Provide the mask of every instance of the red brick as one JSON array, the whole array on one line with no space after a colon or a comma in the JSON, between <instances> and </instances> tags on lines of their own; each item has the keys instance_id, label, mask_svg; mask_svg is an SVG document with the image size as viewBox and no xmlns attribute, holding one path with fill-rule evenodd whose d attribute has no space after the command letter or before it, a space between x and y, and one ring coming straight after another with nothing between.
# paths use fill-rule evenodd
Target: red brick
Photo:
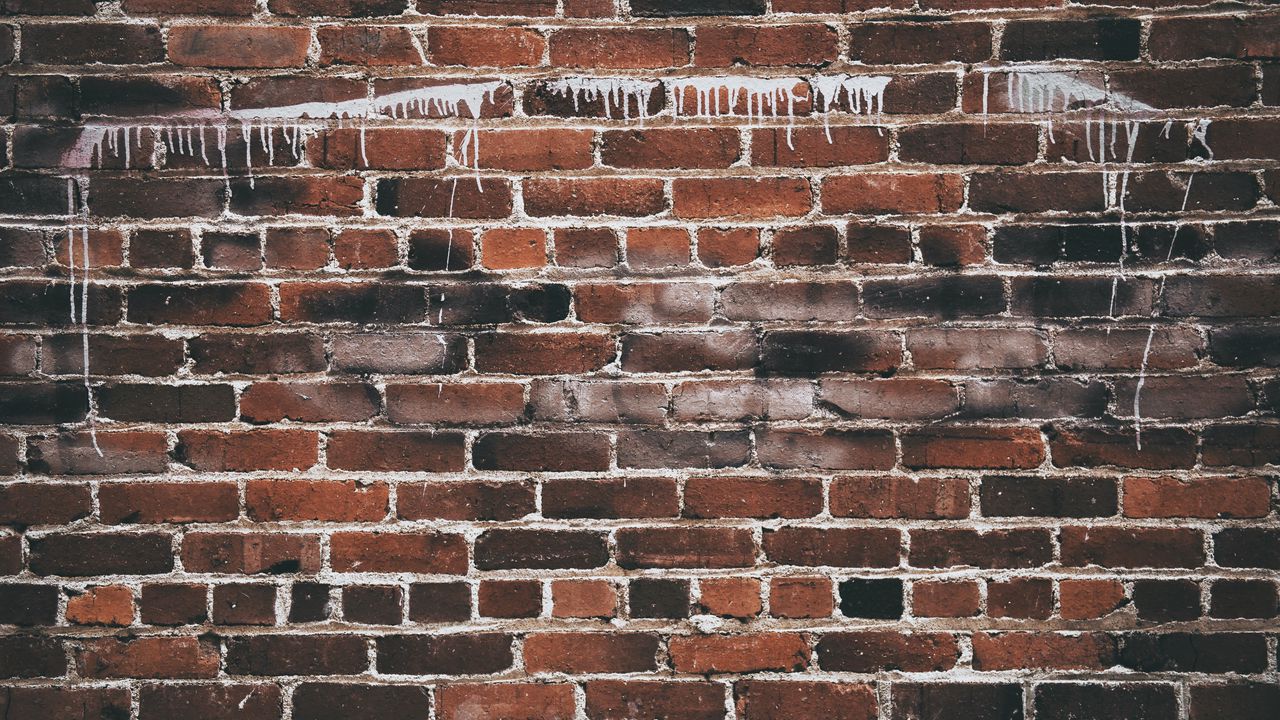
<instances>
[{"instance_id":1,"label":"red brick","mask_svg":"<svg viewBox=\"0 0 1280 720\"><path fill-rule=\"evenodd\" d=\"M66 524L87 516L92 512L92 500L90 488L85 484L46 484L26 482L5 485L0 488L0 522L7 525L30 526Z\"/></svg>"},{"instance_id":2,"label":"red brick","mask_svg":"<svg viewBox=\"0 0 1280 720\"><path fill-rule=\"evenodd\" d=\"M988 671L1030 668L1073 670L1101 670L1111 666L1115 660L1115 643L1107 634L1089 632L1075 634L1010 632L1006 633L975 633L973 637L974 669Z\"/></svg>"},{"instance_id":3,"label":"red brick","mask_svg":"<svg viewBox=\"0 0 1280 720\"><path fill-rule=\"evenodd\" d=\"M379 400L377 390L371 386L360 384L317 384L255 383L242 392L240 400L241 418L252 423L266 423L286 420L309 422L359 421L368 419L378 412Z\"/></svg>"},{"instance_id":4,"label":"red brick","mask_svg":"<svg viewBox=\"0 0 1280 720\"><path fill-rule=\"evenodd\" d=\"M495 333L478 336L475 341L476 369L483 372L492 372L534 375L590 372L598 369L612 361L615 353L613 337L605 333L585 332Z\"/></svg>"},{"instance_id":5,"label":"red brick","mask_svg":"<svg viewBox=\"0 0 1280 720\"><path fill-rule=\"evenodd\" d=\"M431 27L427 36L427 55L430 62L437 65L457 65L469 67L507 67L540 65L546 46L546 41L542 34L533 29L516 27Z\"/></svg>"},{"instance_id":6,"label":"red brick","mask_svg":"<svg viewBox=\"0 0 1280 720\"><path fill-rule=\"evenodd\" d=\"M322 229L300 228L272 228L267 231L263 253L267 267L274 268L305 270L316 270L328 264L330 240L328 232ZM209 236L207 233L204 237L206 242Z\"/></svg>"},{"instance_id":7,"label":"red brick","mask_svg":"<svg viewBox=\"0 0 1280 720\"><path fill-rule=\"evenodd\" d=\"M245 501L248 517L263 521L328 521L337 522L378 521L387 514L389 487L382 483L361 483L354 481L327 481L253 480L246 484Z\"/></svg>"},{"instance_id":8,"label":"red brick","mask_svg":"<svg viewBox=\"0 0 1280 720\"><path fill-rule=\"evenodd\" d=\"M655 129L607 131L602 135L601 156L604 164L620 168L665 169L680 168L728 168L740 158L740 136L736 130L724 128L700 128L696 129Z\"/></svg>"},{"instance_id":9,"label":"red brick","mask_svg":"<svg viewBox=\"0 0 1280 720\"><path fill-rule=\"evenodd\" d=\"M554 231L555 257L557 265L567 267L581 267L586 268L615 266L618 260L618 238L616 232L608 228L561 228Z\"/></svg>"},{"instance_id":10,"label":"red brick","mask_svg":"<svg viewBox=\"0 0 1280 720\"><path fill-rule=\"evenodd\" d=\"M1147 428L1142 434L1142 447L1138 448L1136 433L1126 428L1055 428L1049 435L1049 442L1054 464L1060 467L1081 466L1087 467L1112 465L1122 467L1160 469L1191 467L1195 460L1194 440L1190 433L1178 428Z\"/></svg>"},{"instance_id":11,"label":"red brick","mask_svg":"<svg viewBox=\"0 0 1280 720\"><path fill-rule=\"evenodd\" d=\"M317 433L300 430L261 429L255 430L226 432L199 430L190 430L179 433L178 456L183 463L196 470L241 472L256 470L300 470L312 467L318 459Z\"/></svg>"},{"instance_id":12,"label":"red brick","mask_svg":"<svg viewBox=\"0 0 1280 720\"><path fill-rule=\"evenodd\" d=\"M738 716L746 720L781 720L788 717L797 720L872 720L878 717L878 708L875 690L872 685L843 682L819 682L811 681L797 682L753 679L735 684L734 692Z\"/></svg>"},{"instance_id":13,"label":"red brick","mask_svg":"<svg viewBox=\"0 0 1280 720\"><path fill-rule=\"evenodd\" d=\"M907 672L924 672L948 670L955 665L959 652L955 637L949 634L924 632L902 633L887 631L865 631L861 632L827 633L817 643L818 663L823 670L860 672L875 672L889 670L899 670Z\"/></svg>"},{"instance_id":14,"label":"red brick","mask_svg":"<svg viewBox=\"0 0 1280 720\"><path fill-rule=\"evenodd\" d=\"M469 219L500 219L511 215L513 199L510 186L506 180L484 178L479 185L469 179L414 178L381 179L377 185L376 211L381 215L396 217L464 218Z\"/></svg>"},{"instance_id":15,"label":"red brick","mask_svg":"<svg viewBox=\"0 0 1280 720\"><path fill-rule=\"evenodd\" d=\"M671 324L707 322L713 314L714 290L710 285L686 283L674 284L659 283L627 284L608 283L604 284L579 284L575 290L575 303L579 319L591 323Z\"/></svg>"},{"instance_id":16,"label":"red brick","mask_svg":"<svg viewBox=\"0 0 1280 720\"><path fill-rule=\"evenodd\" d=\"M812 517L820 513L823 505L821 483L815 478L743 477L695 477L687 479L684 495L684 516L696 518L732 518L736 517L769 518L773 517L796 518Z\"/></svg>"},{"instance_id":17,"label":"red brick","mask_svg":"<svg viewBox=\"0 0 1280 720\"><path fill-rule=\"evenodd\" d=\"M511 520L521 518L533 513L535 509L534 489L531 482L472 481L451 480L451 481L416 484L399 484L397 494L397 512L402 519L484 520Z\"/></svg>"},{"instance_id":18,"label":"red brick","mask_svg":"<svg viewBox=\"0 0 1280 720\"><path fill-rule=\"evenodd\" d=\"M567 28L553 33L550 40L550 60L553 65L584 68L639 69L681 67L689 64L691 40L688 31L683 29L639 28Z\"/></svg>"},{"instance_id":19,"label":"red brick","mask_svg":"<svg viewBox=\"0 0 1280 720\"><path fill-rule=\"evenodd\" d=\"M617 533L618 563L625 568L657 567L662 568L713 568L746 567L751 565L756 552L755 543L748 532L738 529L726 528L667 527L663 528L623 528Z\"/></svg>"},{"instance_id":20,"label":"red brick","mask_svg":"<svg viewBox=\"0 0 1280 720\"><path fill-rule=\"evenodd\" d=\"M888 470L894 463L893 438L888 432L876 429L862 430L829 429L819 431L811 430L767 429L757 434L757 453L762 464L771 468L816 468L841 470L862 469Z\"/></svg>"},{"instance_id":21,"label":"red brick","mask_svg":"<svg viewBox=\"0 0 1280 720\"><path fill-rule=\"evenodd\" d=\"M1043 578L1017 578L1004 581L988 582L987 614L992 617L1003 617L1045 620L1052 614L1054 605L1052 580Z\"/></svg>"},{"instance_id":22,"label":"red brick","mask_svg":"<svg viewBox=\"0 0 1280 720\"><path fill-rule=\"evenodd\" d=\"M334 238L334 255L340 267L353 270L378 269L387 268L398 264L399 260L395 236L391 231L372 229L350 229L339 232Z\"/></svg>"},{"instance_id":23,"label":"red brick","mask_svg":"<svg viewBox=\"0 0 1280 720\"><path fill-rule=\"evenodd\" d=\"M496 618L531 618L540 616L542 605L542 586L539 580L482 580L479 586L477 597L480 616Z\"/></svg>"},{"instance_id":24,"label":"red brick","mask_svg":"<svg viewBox=\"0 0 1280 720\"><path fill-rule=\"evenodd\" d=\"M552 601L552 616L560 618L609 618L615 615L617 608L617 589L606 580L556 580L551 583ZM526 654L529 646L526 641Z\"/></svg>"},{"instance_id":25,"label":"red brick","mask_svg":"<svg viewBox=\"0 0 1280 720\"><path fill-rule=\"evenodd\" d=\"M776 217L796 217L808 213L814 203L808 180L792 178L715 178L711 179L678 179L673 182L674 212L679 217L688 219L741 217L754 219Z\"/></svg>"},{"instance_id":26,"label":"red brick","mask_svg":"<svg viewBox=\"0 0 1280 720\"><path fill-rule=\"evenodd\" d=\"M494 0L416 0L416 8L418 12L428 15L464 15L536 17L555 15L556 7L554 0L516 0L509 2L498 2Z\"/></svg>"},{"instance_id":27,"label":"red brick","mask_svg":"<svg viewBox=\"0 0 1280 720\"><path fill-rule=\"evenodd\" d=\"M344 430L332 432L329 436L327 457L330 468L346 470L416 471L442 472L462 470L464 442L460 433L371 431Z\"/></svg>"},{"instance_id":28,"label":"red brick","mask_svg":"<svg viewBox=\"0 0 1280 720\"><path fill-rule=\"evenodd\" d=\"M992 31L988 23L978 22L876 22L851 25L851 59L868 64L902 64L960 62L979 62L992 56Z\"/></svg>"},{"instance_id":29,"label":"red brick","mask_svg":"<svg viewBox=\"0 0 1280 720\"><path fill-rule=\"evenodd\" d=\"M362 178L348 176L330 177L259 177L252 186L246 181L233 181L230 206L233 213L249 216L273 216L293 214L313 216L356 216L362 213L360 206L363 199L364 185Z\"/></svg>"},{"instance_id":30,"label":"red brick","mask_svg":"<svg viewBox=\"0 0 1280 720\"><path fill-rule=\"evenodd\" d=\"M546 246L547 240L545 231L537 228L495 228L484 233L481 237L481 251L484 266L489 269L504 270L535 268L546 265Z\"/></svg>"},{"instance_id":31,"label":"red brick","mask_svg":"<svg viewBox=\"0 0 1280 720\"><path fill-rule=\"evenodd\" d=\"M523 714L550 720L569 720L574 717L576 703L572 686L567 684L504 683L500 684L451 684L438 689L438 716L443 720L498 720Z\"/></svg>"},{"instance_id":32,"label":"red brick","mask_svg":"<svg viewBox=\"0 0 1280 720\"><path fill-rule=\"evenodd\" d=\"M178 25L170 29L168 38L170 59L176 64L188 66L243 68L302 67L305 62L311 35L307 28L278 26L266 27L223 25Z\"/></svg>"},{"instance_id":33,"label":"red brick","mask_svg":"<svg viewBox=\"0 0 1280 720\"><path fill-rule=\"evenodd\" d=\"M252 15L256 6L253 0L123 0L122 7L128 14L161 14L194 15L244 16Z\"/></svg>"},{"instance_id":34,"label":"red brick","mask_svg":"<svg viewBox=\"0 0 1280 720\"><path fill-rule=\"evenodd\" d=\"M660 642L656 635L637 633L589 633L568 632L564 633L536 633L525 638L525 660L527 669L533 673L622 673L651 671L657 668L656 655Z\"/></svg>"},{"instance_id":35,"label":"red brick","mask_svg":"<svg viewBox=\"0 0 1280 720\"><path fill-rule=\"evenodd\" d=\"M912 478L877 476L837 477L832 481L830 489L830 508L832 515L839 517L951 519L968 517L970 511L969 482L963 479L939 478Z\"/></svg>"},{"instance_id":36,"label":"red brick","mask_svg":"<svg viewBox=\"0 0 1280 720\"><path fill-rule=\"evenodd\" d=\"M1080 620L1104 617L1123 605L1125 598L1125 590L1120 582L1113 580L1060 580L1058 592L1061 617L1067 619Z\"/></svg>"},{"instance_id":37,"label":"red brick","mask_svg":"<svg viewBox=\"0 0 1280 720\"><path fill-rule=\"evenodd\" d=\"M604 534L585 531L522 529L492 529L484 532L475 540L475 563L478 569L488 570L522 568L541 569L594 568L602 566L609 560Z\"/></svg>"},{"instance_id":38,"label":"red brick","mask_svg":"<svg viewBox=\"0 0 1280 720\"><path fill-rule=\"evenodd\" d=\"M142 687L139 697L139 720L154 720L158 718L179 716L186 713L196 712L208 717L216 717L232 708L248 717L275 718L282 712L283 702L280 689L276 686L255 684L247 685L174 685L150 684Z\"/></svg>"},{"instance_id":39,"label":"red brick","mask_svg":"<svg viewBox=\"0 0 1280 720\"><path fill-rule=\"evenodd\" d=\"M673 718L687 718L691 720L712 720L724 716L725 689L722 685L708 682L687 682L631 681L597 680L586 685L586 715L593 720L623 720L634 715Z\"/></svg>"},{"instance_id":40,"label":"red brick","mask_svg":"<svg viewBox=\"0 0 1280 720\"><path fill-rule=\"evenodd\" d=\"M276 590L275 585L238 583L214 585L212 603L212 616L214 623L221 625L274 625L276 620L275 614Z\"/></svg>"},{"instance_id":41,"label":"red brick","mask_svg":"<svg viewBox=\"0 0 1280 720\"><path fill-rule=\"evenodd\" d=\"M1150 52L1156 60L1174 60L1219 57L1236 58L1273 58L1280 54L1275 42L1278 21L1276 16L1263 16L1246 20L1242 17L1218 16L1203 19L1181 18L1162 18L1152 24L1150 36Z\"/></svg>"},{"instance_id":42,"label":"red brick","mask_svg":"<svg viewBox=\"0 0 1280 720\"><path fill-rule=\"evenodd\" d=\"M823 210L828 213L851 213L871 215L892 214L919 214L952 212L959 209L963 201L962 176L953 174L869 174L828 177L822 184Z\"/></svg>"},{"instance_id":43,"label":"red brick","mask_svg":"<svg viewBox=\"0 0 1280 720\"><path fill-rule=\"evenodd\" d=\"M626 479L598 480L559 479L544 481L542 489L542 507L544 516L558 518L576 518L675 517L679 512L679 501L675 481L665 478L624 478Z\"/></svg>"},{"instance_id":44,"label":"red brick","mask_svg":"<svg viewBox=\"0 0 1280 720\"><path fill-rule=\"evenodd\" d=\"M475 383L440 385L389 385L385 388L387 417L396 424L405 425L446 423L471 425L506 424L517 422L524 417L525 410L523 386L515 383Z\"/></svg>"},{"instance_id":45,"label":"red brick","mask_svg":"<svg viewBox=\"0 0 1280 720\"><path fill-rule=\"evenodd\" d=\"M320 61L322 65L399 66L422 64L422 57L408 28L402 27L356 26L341 27L337 26L322 26L317 29L317 37L321 48Z\"/></svg>"},{"instance_id":46,"label":"red brick","mask_svg":"<svg viewBox=\"0 0 1280 720\"><path fill-rule=\"evenodd\" d=\"M400 0L315 0L270 0L269 7L274 14L289 16L319 16L364 17L383 15L399 15L404 9Z\"/></svg>"},{"instance_id":47,"label":"red brick","mask_svg":"<svg viewBox=\"0 0 1280 720\"><path fill-rule=\"evenodd\" d=\"M1107 567L1198 567L1205 561L1202 534L1199 530L1175 528L1067 527L1061 533L1061 561L1064 566L1078 567L1092 565Z\"/></svg>"},{"instance_id":48,"label":"red brick","mask_svg":"<svg viewBox=\"0 0 1280 720\"><path fill-rule=\"evenodd\" d=\"M360 170L368 168L391 170L424 170L439 169L445 166L446 134L436 130L370 127L365 129L345 128L328 130L307 142L307 154L313 164L319 167L341 170Z\"/></svg>"},{"instance_id":49,"label":"red brick","mask_svg":"<svg viewBox=\"0 0 1280 720\"><path fill-rule=\"evenodd\" d=\"M940 567L967 566L986 568L1024 568L1041 566L1050 562L1053 554L1053 543L1049 532L1033 528L982 531L966 529L912 530L908 564L917 567Z\"/></svg>"},{"instance_id":50,"label":"red brick","mask_svg":"<svg viewBox=\"0 0 1280 720\"><path fill-rule=\"evenodd\" d=\"M703 228L698 231L698 259L705 265L713 268L745 265L754 261L759 255L759 232L749 228L729 229Z\"/></svg>"},{"instance_id":51,"label":"red brick","mask_svg":"<svg viewBox=\"0 0 1280 720\"><path fill-rule=\"evenodd\" d=\"M215 677L219 670L219 650L216 643L201 638L187 637L142 637L126 641L108 638L88 640L77 653L76 662L81 675L88 678L163 678L190 679Z\"/></svg>"},{"instance_id":52,"label":"red brick","mask_svg":"<svg viewBox=\"0 0 1280 720\"><path fill-rule=\"evenodd\" d=\"M291 534L190 532L184 538L181 555L185 569L190 572L210 572L232 574L256 574L313 573L319 571L321 562L319 539L315 536Z\"/></svg>"},{"instance_id":53,"label":"red brick","mask_svg":"<svg viewBox=\"0 0 1280 720\"><path fill-rule=\"evenodd\" d=\"M239 515L239 494L234 484L217 482L163 482L159 483L103 483L99 489L100 514L102 522L111 524L148 523L225 522L235 520Z\"/></svg>"},{"instance_id":54,"label":"red brick","mask_svg":"<svg viewBox=\"0 0 1280 720\"><path fill-rule=\"evenodd\" d=\"M343 532L332 535L330 543L331 562L336 572L365 572L443 574L466 574L468 553L465 540L459 535L428 532L408 533Z\"/></svg>"},{"instance_id":55,"label":"red brick","mask_svg":"<svg viewBox=\"0 0 1280 720\"><path fill-rule=\"evenodd\" d=\"M79 625L100 625L123 626L132 624L134 615L133 594L127 586L99 586L89 589L84 593L70 597L67 602L66 615L68 621Z\"/></svg>"},{"instance_id":56,"label":"red brick","mask_svg":"<svg viewBox=\"0 0 1280 720\"><path fill-rule=\"evenodd\" d=\"M1039 466L1045 458L1044 444L1037 429L1020 427L1002 428L944 428L906 433L902 439L904 465L913 468L952 467L963 468L1033 468Z\"/></svg>"},{"instance_id":57,"label":"red brick","mask_svg":"<svg viewBox=\"0 0 1280 720\"><path fill-rule=\"evenodd\" d=\"M872 164L887 161L889 153L889 136L880 128L857 126L837 126L822 129L810 127L757 129L752 131L752 163L757 166L778 167L837 167L851 165Z\"/></svg>"},{"instance_id":58,"label":"red brick","mask_svg":"<svg viewBox=\"0 0 1280 720\"><path fill-rule=\"evenodd\" d=\"M7 687L0 706L13 717L25 717L41 720L45 718L106 718L114 716L127 716L130 711L130 695L126 688L65 688L45 686ZM74 3L68 10L74 11Z\"/></svg>"},{"instance_id":59,"label":"red brick","mask_svg":"<svg viewBox=\"0 0 1280 720\"><path fill-rule=\"evenodd\" d=\"M139 285L129 292L127 313L130 321L147 324L184 324L246 326L263 325L271 320L270 289L264 284L230 283L203 286L189 285Z\"/></svg>"},{"instance_id":60,"label":"red brick","mask_svg":"<svg viewBox=\"0 0 1280 720\"><path fill-rule=\"evenodd\" d=\"M1174 477L1127 477L1124 481L1125 516L1139 518L1185 517L1212 518L1262 517L1270 512L1270 487L1265 479L1257 477L1246 478L1200 477L1185 480Z\"/></svg>"},{"instance_id":61,"label":"red brick","mask_svg":"<svg viewBox=\"0 0 1280 720\"><path fill-rule=\"evenodd\" d=\"M765 532L763 545L766 556L775 562L786 565L856 567L897 567L901 553L901 536L898 530L878 528L829 528L792 526Z\"/></svg>"},{"instance_id":62,"label":"red brick","mask_svg":"<svg viewBox=\"0 0 1280 720\"><path fill-rule=\"evenodd\" d=\"M524 184L525 211L536 217L573 216L606 216L643 217L660 213L668 208L662 181L655 179L584 178L580 179L529 179Z\"/></svg>"},{"instance_id":63,"label":"red brick","mask_svg":"<svg viewBox=\"0 0 1280 720\"><path fill-rule=\"evenodd\" d=\"M836 60L838 39L835 28L820 24L798 24L773 27L747 26L707 26L699 30L694 61L698 67L727 67L737 65L760 66L821 66Z\"/></svg>"},{"instance_id":64,"label":"red brick","mask_svg":"<svg viewBox=\"0 0 1280 720\"><path fill-rule=\"evenodd\" d=\"M917 581L912 586L912 611L916 617L974 617L981 613L981 599L979 582L962 581Z\"/></svg>"},{"instance_id":65,"label":"red brick","mask_svg":"<svg viewBox=\"0 0 1280 720\"><path fill-rule=\"evenodd\" d=\"M465 164L469 161L478 163L479 167L516 171L573 170L589 168L593 163L593 133L589 131L562 129L515 129L498 131L480 131L468 142L462 132L454 135L455 158ZM467 156L463 157L460 149L465 142L478 143L480 149L478 159L474 155L474 145L468 145Z\"/></svg>"},{"instance_id":66,"label":"red brick","mask_svg":"<svg viewBox=\"0 0 1280 720\"><path fill-rule=\"evenodd\" d=\"M770 580L769 607L770 614L777 617L792 618L829 618L834 608L831 584L830 580L824 577L775 577Z\"/></svg>"},{"instance_id":67,"label":"red brick","mask_svg":"<svg viewBox=\"0 0 1280 720\"><path fill-rule=\"evenodd\" d=\"M777 672L802 671L809 666L810 645L802 635L796 634L770 633L771 634L675 636L671 639L670 648L673 665L678 672L703 673Z\"/></svg>"},{"instance_id":68,"label":"red brick","mask_svg":"<svg viewBox=\"0 0 1280 720\"><path fill-rule=\"evenodd\" d=\"M350 675L364 672L369 665L366 639L356 636L344 635L291 636L287 635L251 635L227 639L227 673L237 675Z\"/></svg>"},{"instance_id":69,"label":"red brick","mask_svg":"<svg viewBox=\"0 0 1280 720\"><path fill-rule=\"evenodd\" d=\"M750 618L760 614L762 610L761 589L760 581L754 578L705 578L700 583L698 600L700 607L709 614L725 617Z\"/></svg>"},{"instance_id":70,"label":"red brick","mask_svg":"<svg viewBox=\"0 0 1280 720\"><path fill-rule=\"evenodd\" d=\"M164 54L160 28L154 25L137 23L83 23L32 24L24 26L21 61L28 64L70 65L99 63L110 64L147 64L163 61Z\"/></svg>"},{"instance_id":71,"label":"red brick","mask_svg":"<svg viewBox=\"0 0 1280 720\"><path fill-rule=\"evenodd\" d=\"M158 584L144 584L141 595L140 608L142 622L151 625L183 625L200 623L207 619L207 589L201 585L173 584Z\"/></svg>"}]
</instances>

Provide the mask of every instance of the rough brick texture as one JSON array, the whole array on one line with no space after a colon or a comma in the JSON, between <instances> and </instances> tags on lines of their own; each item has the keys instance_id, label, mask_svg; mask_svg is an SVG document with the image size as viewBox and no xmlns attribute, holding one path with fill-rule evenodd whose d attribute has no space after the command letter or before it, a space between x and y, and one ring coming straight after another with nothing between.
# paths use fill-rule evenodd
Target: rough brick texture
<instances>
[{"instance_id":1,"label":"rough brick texture","mask_svg":"<svg viewBox=\"0 0 1280 720\"><path fill-rule=\"evenodd\" d=\"M1277 481L1280 471L1280 15L1270 0L1065 3L1029 0L0 0L0 717L27 720L222 719L1043 720L1274 718L1280 705Z\"/></svg>"}]
</instances>

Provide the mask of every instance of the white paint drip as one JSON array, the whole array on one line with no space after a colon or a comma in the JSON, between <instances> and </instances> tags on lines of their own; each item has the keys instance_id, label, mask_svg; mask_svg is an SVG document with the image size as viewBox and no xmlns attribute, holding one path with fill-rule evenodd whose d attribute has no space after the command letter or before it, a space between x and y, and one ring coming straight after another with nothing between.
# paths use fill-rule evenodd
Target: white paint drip
<instances>
[{"instance_id":1,"label":"white paint drip","mask_svg":"<svg viewBox=\"0 0 1280 720\"><path fill-rule=\"evenodd\" d=\"M1057 112L1067 112L1079 105L1099 105L1105 102L1118 111L1129 112L1155 110L1152 106L1121 93L1108 91L1080 79L1079 73L1047 71L1014 71L1006 73L1006 104L1010 111L1028 114L1049 114ZM988 114L990 73L984 71L982 109L984 115ZM1053 119L1046 120L1050 141L1054 142L1053 129Z\"/></svg>"},{"instance_id":2,"label":"white paint drip","mask_svg":"<svg viewBox=\"0 0 1280 720\"><path fill-rule=\"evenodd\" d=\"M1142 420L1140 403L1149 363L1149 357L1156 329L1154 321L1150 326L1140 366L1139 378L1136 384L1133 402L1133 411L1135 419L1135 437L1137 450L1141 451L1142 447L1141 436L1141 428ZM1158 305L1164 293L1167 280L1167 274L1162 274L1151 311L1153 316L1157 311ZM1177 238L1182 226L1182 222L1178 222L1175 226L1166 257L1166 263L1171 262ZM1195 175L1194 171L1188 178L1180 211L1185 212L1188 203L1190 191Z\"/></svg>"},{"instance_id":3,"label":"white paint drip","mask_svg":"<svg viewBox=\"0 0 1280 720\"><path fill-rule=\"evenodd\" d=\"M883 111L883 96L891 77L885 76L857 75L840 74L827 76L815 76L809 81L813 90L815 103L821 102L825 132L828 142L832 142L829 123L831 112L843 93L853 114L866 114L879 116Z\"/></svg>"},{"instance_id":4,"label":"white paint drip","mask_svg":"<svg viewBox=\"0 0 1280 720\"><path fill-rule=\"evenodd\" d=\"M620 113L621 119L629 121L631 117L631 103L636 105L636 116L642 126L649 116L648 107L653 94L661 88L661 82L628 78L578 78L561 79L549 82L547 86L549 91L563 97L568 97L572 99L575 111L579 111L581 103L602 100L604 104L604 111L607 119L615 119L615 112Z\"/></svg>"},{"instance_id":5,"label":"white paint drip","mask_svg":"<svg viewBox=\"0 0 1280 720\"><path fill-rule=\"evenodd\" d=\"M1128 252L1127 219L1125 204L1133 159L1140 127L1139 121L1127 120L1122 122L1128 149L1124 160L1125 168L1118 173L1104 170L1104 195L1110 193L1110 201L1107 207L1115 207L1119 212L1121 239L1121 251L1118 263L1118 273L1113 279L1108 316L1114 318L1116 300L1119 281L1124 278L1124 266ZM1114 129L1109 150L1114 156L1115 150L1115 142L1117 135Z\"/></svg>"},{"instance_id":6,"label":"white paint drip","mask_svg":"<svg viewBox=\"0 0 1280 720\"><path fill-rule=\"evenodd\" d=\"M1193 122L1190 126L1191 136L1191 140L1200 144L1208 154L1208 159L1214 159L1214 153L1207 141L1207 135L1212 122L1212 119L1202 118Z\"/></svg>"},{"instance_id":7,"label":"white paint drip","mask_svg":"<svg viewBox=\"0 0 1280 720\"><path fill-rule=\"evenodd\" d=\"M68 205L67 247L70 302L70 319L73 324L77 322L77 306L75 252L75 231L69 219L76 216L75 199L78 189L81 200L81 224L80 238L83 269L80 296L78 321L81 329L83 382L87 401L91 396L88 315L90 271L91 266L88 222L88 178L75 179L69 177L67 181ZM103 456L96 434L96 417L91 406L87 418L92 445L99 457Z\"/></svg>"},{"instance_id":8,"label":"white paint drip","mask_svg":"<svg viewBox=\"0 0 1280 720\"><path fill-rule=\"evenodd\" d=\"M690 114L696 117L736 116L738 103L745 103L745 116L750 124L767 115L777 119L783 112L788 119L787 132L788 147L793 147L792 140L795 104L803 101L805 97L794 95L794 88L800 81L793 78L722 77L684 78L673 82L677 114L685 114L687 105L687 94L692 90L695 100L695 106Z\"/></svg>"}]
</instances>

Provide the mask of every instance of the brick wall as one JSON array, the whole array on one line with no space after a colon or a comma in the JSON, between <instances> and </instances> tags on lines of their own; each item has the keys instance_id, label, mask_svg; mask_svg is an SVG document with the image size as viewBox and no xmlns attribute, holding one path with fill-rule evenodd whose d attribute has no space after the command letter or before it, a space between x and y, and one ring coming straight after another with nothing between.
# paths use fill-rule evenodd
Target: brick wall
<instances>
[{"instance_id":1,"label":"brick wall","mask_svg":"<svg viewBox=\"0 0 1280 720\"><path fill-rule=\"evenodd\" d=\"M0 472L0 715L15 720L421 718L1270 719L1280 705L1276 631L1280 530L1275 513L1280 397L1280 15L1261 3L975 0L0 0Z\"/></svg>"}]
</instances>

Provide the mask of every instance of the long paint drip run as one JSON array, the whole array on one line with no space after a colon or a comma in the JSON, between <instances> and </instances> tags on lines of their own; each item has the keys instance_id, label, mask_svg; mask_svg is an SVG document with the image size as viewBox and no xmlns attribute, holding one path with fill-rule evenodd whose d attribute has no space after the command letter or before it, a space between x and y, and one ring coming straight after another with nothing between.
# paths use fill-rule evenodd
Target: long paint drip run
<instances>
[{"instance_id":1,"label":"long paint drip run","mask_svg":"<svg viewBox=\"0 0 1280 720\"><path fill-rule=\"evenodd\" d=\"M1156 330L1156 326L1153 321L1150 326L1141 362L1139 376L1135 389L1133 404L1133 411L1135 419L1135 432L1136 446L1139 452L1142 448L1141 433L1142 418L1140 404L1142 391L1145 383L1149 362L1150 353ZM1161 275L1160 283L1157 289L1152 309L1153 317L1163 297L1167 280L1167 273ZM1165 263L1171 262L1179 232L1183 224L1179 221L1175 226L1166 257ZM1195 175L1194 171L1188 178L1179 212L1185 212L1189 199L1189 195Z\"/></svg>"},{"instance_id":2,"label":"long paint drip run","mask_svg":"<svg viewBox=\"0 0 1280 720\"><path fill-rule=\"evenodd\" d=\"M839 74L828 76L816 76L810 79L816 103L820 97L826 139L830 144L833 140L830 131L830 113L843 95L852 113L879 116L883 111L883 95L891 79L887 76L876 76Z\"/></svg>"},{"instance_id":3,"label":"long paint drip run","mask_svg":"<svg viewBox=\"0 0 1280 720\"><path fill-rule=\"evenodd\" d=\"M767 115L777 118L784 114L788 118L787 133L788 146L793 147L792 134L796 104L804 101L804 97L795 95L795 87L802 81L792 78L709 77L681 79L673 83L677 115L689 114L698 117L737 116L739 104L745 104L745 116L750 124ZM688 108L690 92L693 96L694 108Z\"/></svg>"},{"instance_id":4,"label":"long paint drip run","mask_svg":"<svg viewBox=\"0 0 1280 720\"><path fill-rule=\"evenodd\" d=\"M83 382L87 398L91 398L88 316L90 269L89 221L87 200L88 196L88 179L67 178L68 209L67 242L70 318L72 324L79 323L81 331ZM80 216L82 222L79 235L83 268L79 300L79 312L77 318L77 302L75 252L76 233L70 219L77 216L75 203L79 194L81 207ZM91 406L87 419L92 445L99 457L104 456L97 439L95 415Z\"/></svg>"},{"instance_id":5,"label":"long paint drip run","mask_svg":"<svg viewBox=\"0 0 1280 720\"><path fill-rule=\"evenodd\" d=\"M1120 173L1104 171L1104 195L1108 198L1107 206L1116 208L1119 214L1121 237L1121 244L1117 275L1113 279L1108 316L1114 318L1118 284L1124 277L1124 264L1128 254L1127 217L1125 203L1133 158L1135 152L1140 126L1138 121L1124 121L1125 138L1127 145L1127 151L1124 159L1125 167ZM1114 157L1115 151L1114 145L1116 136L1114 128L1110 147L1100 145L1105 164L1105 153L1109 150ZM1106 127L1100 122L1099 127Z\"/></svg>"},{"instance_id":6,"label":"long paint drip run","mask_svg":"<svg viewBox=\"0 0 1280 720\"><path fill-rule=\"evenodd\" d=\"M649 106L652 96L661 89L661 82L627 78L566 78L549 82L547 90L561 97L569 97L572 101L576 113L584 102L602 101L606 119L613 120L616 112L625 121L632 119L632 106L635 106L635 116L642 126L649 116Z\"/></svg>"},{"instance_id":7,"label":"long paint drip run","mask_svg":"<svg viewBox=\"0 0 1280 720\"><path fill-rule=\"evenodd\" d=\"M1106 91L1081 81L1074 73L1054 72L1009 72L1006 76L1006 102L1010 110L1028 114L1039 114L1068 111L1082 104L1100 104L1106 100ZM1053 120L1046 120L1050 143L1054 142ZM984 78L984 115L986 111L988 89L985 84L990 78Z\"/></svg>"}]
</instances>

